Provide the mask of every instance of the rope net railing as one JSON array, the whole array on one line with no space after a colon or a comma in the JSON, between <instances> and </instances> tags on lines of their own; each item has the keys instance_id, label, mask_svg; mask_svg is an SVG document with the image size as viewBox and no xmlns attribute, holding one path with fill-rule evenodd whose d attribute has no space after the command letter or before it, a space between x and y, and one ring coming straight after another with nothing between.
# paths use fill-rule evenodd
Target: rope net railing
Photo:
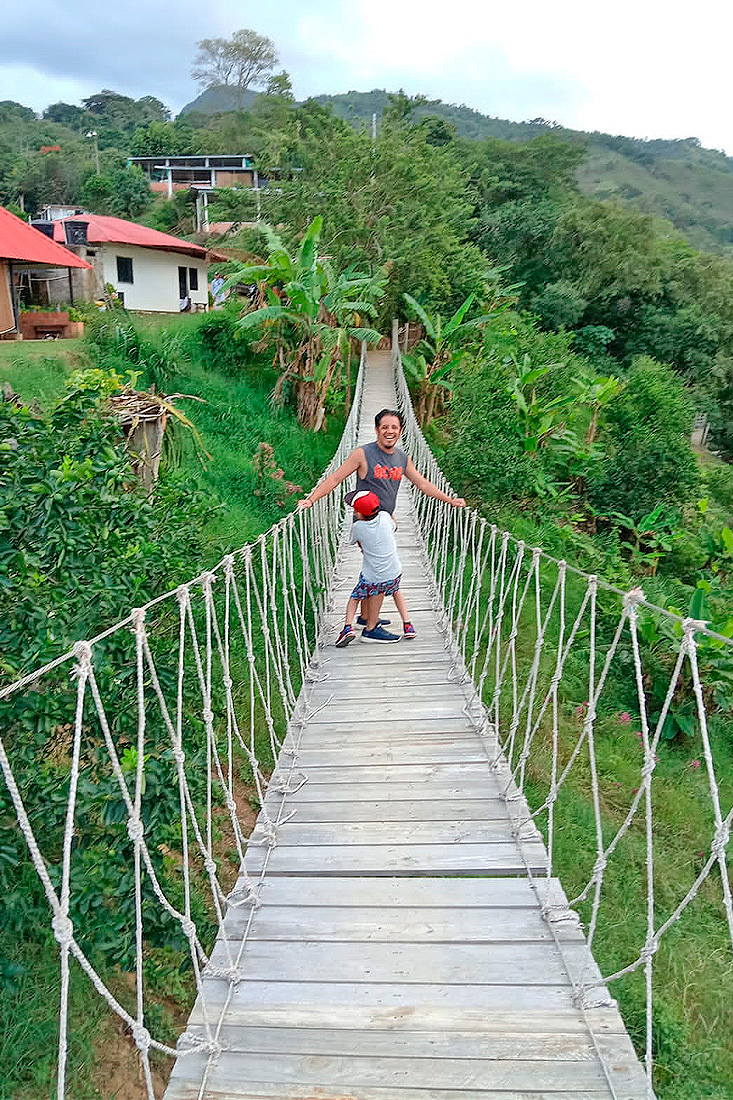
<instances>
[{"instance_id":1,"label":"rope net railing","mask_svg":"<svg viewBox=\"0 0 733 1100\"><path fill-rule=\"evenodd\" d=\"M307 684L322 677L317 647L340 542L345 485L307 511L292 512L260 537L188 582L150 601L92 639L79 641L71 651L0 690L0 762L6 790L0 789L0 809L14 817L30 857L18 871L18 890L37 891L37 913L46 909L60 955L59 1034L55 1100L68 1096L70 1010L71 959L133 1035L149 1100L155 1100L154 1053L176 1057L221 1051L220 1030L225 1007L241 975L240 964L261 880L284 817L284 796L304 781L282 753L277 771L270 777L287 731L295 741L308 717ZM204 1021L201 1036L175 1048L175 1036L157 1036L148 1021L149 953L176 950L199 995ZM364 344L353 404L338 449L323 477L336 468L356 445L363 396L366 348ZM232 942L223 919L233 907L249 915L244 932ZM207 966L207 975L220 978L226 991L215 1005L207 1004L201 975ZM250 844L264 846L264 868L248 875L244 860ZM56 798L43 797L38 774L57 775ZM248 837L254 806L260 813L258 830ZM48 724L61 703L66 719ZM209 963L215 939L220 966ZM35 728L40 751L31 747ZM133 981L120 982L120 971Z\"/></svg>"},{"instance_id":2,"label":"rope net railing","mask_svg":"<svg viewBox=\"0 0 733 1100\"><path fill-rule=\"evenodd\" d=\"M685 922L693 928L701 899L720 926L720 959L715 978L731 991L726 1004L733 1004L733 908L727 858L733 814L729 720L715 705L715 676L733 671L733 640L710 631L705 622L684 618L648 602L640 588L625 592L498 529L474 510L459 509L413 491L413 501L426 560L433 579L433 605L455 662L451 674L475 687L474 702L466 710L486 739L518 840L536 825L546 840L547 861L544 877L526 871L535 883L550 930L582 913L589 947L599 946L616 924L628 920L628 876L643 884L644 914L639 914L637 954L626 958L610 944L611 971L570 975L579 1008L587 1009L611 1003L606 986L642 971L642 1018L634 1033L644 1050L648 1095L653 1097L654 966L660 944ZM665 876L666 836L676 823L658 818L656 792L667 783L659 759L676 722L684 731L693 758L687 766L695 790L681 807L677 827L685 830L685 809L705 818L700 831L690 831L686 889L675 897ZM419 471L445 491L454 495L416 421L397 344L392 340L398 406L404 418L403 443ZM561 848L573 863L577 889L567 908L553 904L549 883ZM560 814L562 803L577 804L579 793L585 797L586 812ZM636 776L633 788L618 781L629 774ZM726 775L716 762L716 751L728 765Z\"/></svg>"}]
</instances>

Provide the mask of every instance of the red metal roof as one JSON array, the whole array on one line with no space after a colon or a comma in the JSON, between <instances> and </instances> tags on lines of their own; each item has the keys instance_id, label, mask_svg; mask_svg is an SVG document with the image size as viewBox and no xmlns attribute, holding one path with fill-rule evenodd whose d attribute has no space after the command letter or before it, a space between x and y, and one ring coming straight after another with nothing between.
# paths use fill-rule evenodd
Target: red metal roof
<instances>
[{"instance_id":1,"label":"red metal roof","mask_svg":"<svg viewBox=\"0 0 733 1100\"><path fill-rule=\"evenodd\" d=\"M65 219L60 219L54 222L54 239L60 242L65 242L64 221L87 222L87 241L90 245L108 242L179 252L201 259L206 259L207 249L175 237L120 218L93 214L81 214Z\"/></svg>"},{"instance_id":2,"label":"red metal roof","mask_svg":"<svg viewBox=\"0 0 733 1100\"><path fill-rule=\"evenodd\" d=\"M90 268L89 264L76 256L70 251L47 237L42 233L0 206L0 258L19 262L34 263L59 267Z\"/></svg>"}]
</instances>

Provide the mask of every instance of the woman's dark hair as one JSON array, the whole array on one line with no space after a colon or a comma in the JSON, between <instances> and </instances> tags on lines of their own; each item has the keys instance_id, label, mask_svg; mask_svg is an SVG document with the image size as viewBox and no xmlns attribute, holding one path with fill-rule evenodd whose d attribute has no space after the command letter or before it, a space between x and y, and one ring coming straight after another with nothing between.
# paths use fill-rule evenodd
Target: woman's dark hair
<instances>
[{"instance_id":1,"label":"woman's dark hair","mask_svg":"<svg viewBox=\"0 0 733 1100\"><path fill-rule=\"evenodd\" d=\"M375 428L378 428L382 419L386 416L395 416L399 421L402 430L404 427L403 417L399 411L392 409L384 408L377 413L375 417Z\"/></svg>"}]
</instances>

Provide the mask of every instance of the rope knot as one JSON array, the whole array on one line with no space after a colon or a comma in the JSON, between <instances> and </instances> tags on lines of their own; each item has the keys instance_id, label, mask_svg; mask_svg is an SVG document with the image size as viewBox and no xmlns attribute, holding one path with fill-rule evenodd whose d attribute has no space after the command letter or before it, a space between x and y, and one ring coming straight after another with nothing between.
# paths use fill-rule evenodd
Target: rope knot
<instances>
[{"instance_id":1,"label":"rope knot","mask_svg":"<svg viewBox=\"0 0 733 1100\"><path fill-rule=\"evenodd\" d=\"M593 879L598 879L604 872L607 866L607 859L605 854L601 854L595 861L593 869Z\"/></svg>"},{"instance_id":2,"label":"rope knot","mask_svg":"<svg viewBox=\"0 0 733 1100\"><path fill-rule=\"evenodd\" d=\"M52 919L51 925L55 937L60 946L65 947L69 947L73 939L73 923L69 917L62 913L56 913Z\"/></svg>"},{"instance_id":3,"label":"rope knot","mask_svg":"<svg viewBox=\"0 0 733 1100\"><path fill-rule=\"evenodd\" d=\"M91 663L92 649L90 645L87 641L79 641L74 644L73 651L74 655L83 667Z\"/></svg>"},{"instance_id":4,"label":"rope knot","mask_svg":"<svg viewBox=\"0 0 733 1100\"><path fill-rule=\"evenodd\" d=\"M730 838L730 825L724 821L716 830L711 847L711 854L719 859L724 854Z\"/></svg>"},{"instance_id":5,"label":"rope knot","mask_svg":"<svg viewBox=\"0 0 733 1100\"><path fill-rule=\"evenodd\" d=\"M132 1034L135 1042L139 1050L144 1054L148 1051L151 1043L151 1035L147 1028L141 1024L135 1024L132 1028Z\"/></svg>"},{"instance_id":6,"label":"rope knot","mask_svg":"<svg viewBox=\"0 0 733 1100\"><path fill-rule=\"evenodd\" d=\"M628 608L629 607L635 606L646 599L644 591L641 587L637 586L629 590L624 597L624 606Z\"/></svg>"},{"instance_id":7,"label":"rope knot","mask_svg":"<svg viewBox=\"0 0 733 1100\"><path fill-rule=\"evenodd\" d=\"M213 711L209 707L205 707L203 711L203 718L206 724L209 725L213 723L213 717L214 719Z\"/></svg>"},{"instance_id":8,"label":"rope knot","mask_svg":"<svg viewBox=\"0 0 733 1100\"><path fill-rule=\"evenodd\" d=\"M131 615L133 621L135 630L141 630L145 621L147 608L143 607L133 608Z\"/></svg>"},{"instance_id":9,"label":"rope knot","mask_svg":"<svg viewBox=\"0 0 733 1100\"><path fill-rule=\"evenodd\" d=\"M259 895L259 884L255 884L248 880L243 884L237 884L227 898L228 904L235 908L250 904L255 908L259 907L261 903Z\"/></svg>"},{"instance_id":10,"label":"rope knot","mask_svg":"<svg viewBox=\"0 0 733 1100\"><path fill-rule=\"evenodd\" d=\"M643 779L647 779L651 777L656 767L656 760L655 756L651 755L644 763L641 770L641 775Z\"/></svg>"},{"instance_id":11,"label":"rope knot","mask_svg":"<svg viewBox=\"0 0 733 1100\"><path fill-rule=\"evenodd\" d=\"M140 817L132 817L128 819L127 828L128 835L131 840L136 843L140 842L142 840L144 833L144 827Z\"/></svg>"},{"instance_id":12,"label":"rope knot","mask_svg":"<svg viewBox=\"0 0 733 1100\"><path fill-rule=\"evenodd\" d=\"M690 618L685 618L682 623L683 630L688 639L692 638L696 632L707 627L709 621Z\"/></svg>"},{"instance_id":13,"label":"rope knot","mask_svg":"<svg viewBox=\"0 0 733 1100\"><path fill-rule=\"evenodd\" d=\"M176 588L176 597L181 607L185 606L189 598L189 590L188 585L182 584Z\"/></svg>"},{"instance_id":14,"label":"rope knot","mask_svg":"<svg viewBox=\"0 0 733 1100\"><path fill-rule=\"evenodd\" d=\"M230 554L223 558L223 563L225 572L225 576L230 578L233 576L234 568L234 555Z\"/></svg>"},{"instance_id":15,"label":"rope knot","mask_svg":"<svg viewBox=\"0 0 733 1100\"><path fill-rule=\"evenodd\" d=\"M215 861L211 858L207 857L204 862L204 866L207 873L211 876L216 874L217 869L217 865Z\"/></svg>"},{"instance_id":16,"label":"rope knot","mask_svg":"<svg viewBox=\"0 0 733 1100\"><path fill-rule=\"evenodd\" d=\"M233 680L228 675L223 678L223 685L227 691L230 691L233 686Z\"/></svg>"},{"instance_id":17,"label":"rope knot","mask_svg":"<svg viewBox=\"0 0 733 1100\"><path fill-rule=\"evenodd\" d=\"M659 939L655 936L651 936L646 942L640 952L640 960L646 963L651 960L656 953L659 947Z\"/></svg>"},{"instance_id":18,"label":"rope knot","mask_svg":"<svg viewBox=\"0 0 733 1100\"><path fill-rule=\"evenodd\" d=\"M194 921L188 917L184 917L181 921L181 928L185 936L190 940L192 940L196 932L196 927Z\"/></svg>"},{"instance_id":19,"label":"rope knot","mask_svg":"<svg viewBox=\"0 0 733 1100\"><path fill-rule=\"evenodd\" d=\"M179 765L183 765L185 761L186 756L184 751L180 748L175 748L171 751L175 762Z\"/></svg>"}]
</instances>

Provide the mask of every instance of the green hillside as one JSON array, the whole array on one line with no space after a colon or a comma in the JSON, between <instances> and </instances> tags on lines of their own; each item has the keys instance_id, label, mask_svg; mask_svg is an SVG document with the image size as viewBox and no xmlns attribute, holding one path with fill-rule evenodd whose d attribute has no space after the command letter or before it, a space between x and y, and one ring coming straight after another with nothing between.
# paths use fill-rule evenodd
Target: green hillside
<instances>
[{"instance_id":1,"label":"green hillside","mask_svg":"<svg viewBox=\"0 0 733 1100\"><path fill-rule=\"evenodd\" d=\"M646 140L571 130L543 119L515 122L482 114L464 105L447 104L435 99L416 107L415 117L437 116L455 127L456 136L475 140L488 137L524 141L548 133L584 142L588 154L578 170L578 182L584 194L601 199L613 199L669 221L698 248L711 251L730 251L733 244L733 159L719 151L702 148L695 137L673 140ZM375 89L369 92L350 91L340 95L315 97L317 103L331 106L333 113L357 126L371 123L373 112L380 118L389 101L386 89Z\"/></svg>"}]
</instances>

